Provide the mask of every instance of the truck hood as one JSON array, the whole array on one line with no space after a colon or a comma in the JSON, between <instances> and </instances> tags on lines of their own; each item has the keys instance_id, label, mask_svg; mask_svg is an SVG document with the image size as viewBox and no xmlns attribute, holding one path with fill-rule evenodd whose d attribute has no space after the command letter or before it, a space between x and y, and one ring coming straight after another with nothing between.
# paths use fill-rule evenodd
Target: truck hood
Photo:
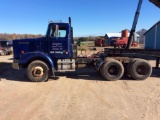
<instances>
[{"instance_id":1,"label":"truck hood","mask_svg":"<svg viewBox=\"0 0 160 120\"><path fill-rule=\"evenodd\" d=\"M40 37L42 38L37 38L25 39L21 39L13 40L13 51L14 59L19 59L22 53L23 54L27 52L39 51L41 49L40 46L42 40L45 40L45 37Z\"/></svg>"}]
</instances>

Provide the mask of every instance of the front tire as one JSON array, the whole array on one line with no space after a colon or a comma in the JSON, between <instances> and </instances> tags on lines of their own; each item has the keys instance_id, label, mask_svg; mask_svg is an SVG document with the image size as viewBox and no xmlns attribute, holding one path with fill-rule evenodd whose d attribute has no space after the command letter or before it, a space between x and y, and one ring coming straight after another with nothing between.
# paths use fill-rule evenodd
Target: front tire
<instances>
[{"instance_id":1,"label":"front tire","mask_svg":"<svg viewBox=\"0 0 160 120\"><path fill-rule=\"evenodd\" d=\"M27 75L30 80L34 82L43 82L48 80L49 76L49 68L47 64L42 61L38 60L32 62L28 65L27 70Z\"/></svg>"}]
</instances>

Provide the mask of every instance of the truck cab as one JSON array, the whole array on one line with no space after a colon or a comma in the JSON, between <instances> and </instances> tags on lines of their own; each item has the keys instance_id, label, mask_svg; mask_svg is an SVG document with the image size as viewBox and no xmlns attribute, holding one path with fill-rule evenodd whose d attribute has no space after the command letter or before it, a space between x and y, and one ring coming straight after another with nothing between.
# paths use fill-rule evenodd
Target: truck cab
<instances>
[{"instance_id":1,"label":"truck cab","mask_svg":"<svg viewBox=\"0 0 160 120\"><path fill-rule=\"evenodd\" d=\"M27 74L30 80L35 81L46 81L51 74L54 78L55 76L54 72L57 71L74 71L75 69L75 59L77 51L76 49L76 45L73 44L73 35L70 17L69 19L69 23L57 22L49 22L46 34L46 36L41 38L29 39L13 40L13 52L14 60L12 66L15 69L19 69L20 67L25 68L27 68Z\"/></svg>"},{"instance_id":2,"label":"truck cab","mask_svg":"<svg viewBox=\"0 0 160 120\"><path fill-rule=\"evenodd\" d=\"M70 24L66 23L49 23L47 31L45 37L32 39L32 38L29 39L13 40L14 56L15 59L20 59L20 57L27 55L25 54L30 54L36 52L41 52L47 54L52 58L70 58L72 54L71 48L71 44L73 40L71 39L73 38L71 32L71 28Z\"/></svg>"}]
</instances>

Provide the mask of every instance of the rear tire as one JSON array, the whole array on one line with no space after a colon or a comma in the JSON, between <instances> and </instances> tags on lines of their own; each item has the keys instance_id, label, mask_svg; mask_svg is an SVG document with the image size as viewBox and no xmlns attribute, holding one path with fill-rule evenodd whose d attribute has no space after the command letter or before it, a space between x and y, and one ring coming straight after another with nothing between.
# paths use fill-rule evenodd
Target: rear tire
<instances>
[{"instance_id":1,"label":"rear tire","mask_svg":"<svg viewBox=\"0 0 160 120\"><path fill-rule=\"evenodd\" d=\"M32 62L28 65L27 70L27 75L30 80L34 82L43 82L48 80L50 74L49 73L49 68L47 64L42 61L38 60Z\"/></svg>"},{"instance_id":2,"label":"rear tire","mask_svg":"<svg viewBox=\"0 0 160 120\"><path fill-rule=\"evenodd\" d=\"M107 80L111 81L118 80L123 76L124 72L124 68L121 62L117 61L119 60L108 59L102 66L100 69L101 75Z\"/></svg>"},{"instance_id":3,"label":"rear tire","mask_svg":"<svg viewBox=\"0 0 160 120\"><path fill-rule=\"evenodd\" d=\"M138 80L143 80L147 78L151 75L152 71L152 67L151 66L148 62L148 61L141 59L136 59L134 60L128 64L128 67L127 67L129 75L135 79Z\"/></svg>"},{"instance_id":4,"label":"rear tire","mask_svg":"<svg viewBox=\"0 0 160 120\"><path fill-rule=\"evenodd\" d=\"M128 63L127 68L127 74L130 75L132 71L132 68L131 68L133 64L136 60L139 60L140 61L144 59L136 58L134 58Z\"/></svg>"}]
</instances>

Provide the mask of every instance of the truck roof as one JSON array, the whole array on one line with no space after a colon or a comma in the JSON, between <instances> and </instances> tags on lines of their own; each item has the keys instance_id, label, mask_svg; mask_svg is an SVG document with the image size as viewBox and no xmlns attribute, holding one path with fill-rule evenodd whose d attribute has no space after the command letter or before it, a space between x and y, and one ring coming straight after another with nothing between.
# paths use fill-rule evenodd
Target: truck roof
<instances>
[{"instance_id":1,"label":"truck roof","mask_svg":"<svg viewBox=\"0 0 160 120\"><path fill-rule=\"evenodd\" d=\"M65 25L70 23L58 22L52 22L48 24L50 25L54 24Z\"/></svg>"}]
</instances>

